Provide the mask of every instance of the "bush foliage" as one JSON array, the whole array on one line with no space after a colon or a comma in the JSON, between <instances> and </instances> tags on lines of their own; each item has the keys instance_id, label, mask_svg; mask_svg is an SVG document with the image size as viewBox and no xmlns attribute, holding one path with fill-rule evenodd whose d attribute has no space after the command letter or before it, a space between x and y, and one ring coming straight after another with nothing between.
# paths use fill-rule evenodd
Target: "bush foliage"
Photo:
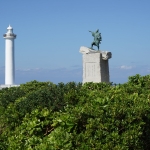
<instances>
[{"instance_id":1,"label":"bush foliage","mask_svg":"<svg viewBox=\"0 0 150 150\"><path fill-rule=\"evenodd\" d=\"M66 84L62 83L57 84L57 85L50 82L42 82L34 81L23 84L18 87L7 88L0 90L0 150L76 150L150 150L150 75L144 76L136 75L129 78L128 83L112 86L114 85L103 83L86 83L83 85L80 83L70 82Z\"/></svg>"}]
</instances>

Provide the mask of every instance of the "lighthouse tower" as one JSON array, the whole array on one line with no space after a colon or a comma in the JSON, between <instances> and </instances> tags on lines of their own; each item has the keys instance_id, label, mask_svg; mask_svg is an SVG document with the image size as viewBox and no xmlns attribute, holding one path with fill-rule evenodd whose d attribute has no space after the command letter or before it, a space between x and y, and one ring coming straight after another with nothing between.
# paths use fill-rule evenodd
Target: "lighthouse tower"
<instances>
[{"instance_id":1,"label":"lighthouse tower","mask_svg":"<svg viewBox=\"0 0 150 150\"><path fill-rule=\"evenodd\" d=\"M5 85L14 85L15 83L15 64L14 60L15 62L14 57L14 40L16 37L17 36L13 33L13 29L9 24L9 27L7 29L7 33L3 35L3 36L5 40Z\"/></svg>"}]
</instances>

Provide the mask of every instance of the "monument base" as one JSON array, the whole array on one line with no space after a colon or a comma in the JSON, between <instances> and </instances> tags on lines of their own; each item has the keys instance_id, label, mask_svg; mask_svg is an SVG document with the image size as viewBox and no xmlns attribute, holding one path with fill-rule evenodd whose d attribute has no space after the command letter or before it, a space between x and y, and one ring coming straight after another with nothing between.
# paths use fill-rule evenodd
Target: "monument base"
<instances>
[{"instance_id":1,"label":"monument base","mask_svg":"<svg viewBox=\"0 0 150 150\"><path fill-rule=\"evenodd\" d=\"M80 49L80 53L84 54L83 55L83 83L88 82L96 82L94 83L103 82L108 82L106 83L110 82L109 77L109 67L108 58L109 60L112 56L111 52L103 51L99 51L93 50L89 48L85 47L82 46Z\"/></svg>"}]
</instances>

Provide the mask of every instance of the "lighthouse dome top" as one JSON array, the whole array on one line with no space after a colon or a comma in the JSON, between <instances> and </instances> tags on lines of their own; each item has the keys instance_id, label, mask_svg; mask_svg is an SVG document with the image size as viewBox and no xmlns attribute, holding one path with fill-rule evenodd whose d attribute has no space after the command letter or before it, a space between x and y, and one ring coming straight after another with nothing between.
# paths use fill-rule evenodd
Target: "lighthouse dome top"
<instances>
[{"instance_id":1,"label":"lighthouse dome top","mask_svg":"<svg viewBox=\"0 0 150 150\"><path fill-rule=\"evenodd\" d=\"M13 28L9 25L7 29L8 30L12 30Z\"/></svg>"},{"instance_id":2,"label":"lighthouse dome top","mask_svg":"<svg viewBox=\"0 0 150 150\"><path fill-rule=\"evenodd\" d=\"M13 28L9 25L7 29L7 31L3 36L4 38L15 39L16 38L16 34L13 33Z\"/></svg>"}]
</instances>

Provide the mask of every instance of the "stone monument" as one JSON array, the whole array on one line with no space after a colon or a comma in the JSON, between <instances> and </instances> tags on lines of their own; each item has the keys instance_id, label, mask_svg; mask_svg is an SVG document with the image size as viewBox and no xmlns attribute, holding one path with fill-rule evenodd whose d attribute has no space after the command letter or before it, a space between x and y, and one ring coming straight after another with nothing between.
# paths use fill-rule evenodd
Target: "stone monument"
<instances>
[{"instance_id":1,"label":"stone monument","mask_svg":"<svg viewBox=\"0 0 150 150\"><path fill-rule=\"evenodd\" d=\"M108 83L110 82L109 77L109 63L108 61L112 56L111 52L105 51L103 51L99 50L99 45L102 40L101 33L100 34L98 29L96 32L92 32L92 34L94 37L94 41L92 43L90 48L82 46L81 45L80 50L79 52L83 54L83 83L88 82L93 82L97 83L100 82L104 82ZM94 50L93 47L94 45L97 46L98 50Z\"/></svg>"}]
</instances>

